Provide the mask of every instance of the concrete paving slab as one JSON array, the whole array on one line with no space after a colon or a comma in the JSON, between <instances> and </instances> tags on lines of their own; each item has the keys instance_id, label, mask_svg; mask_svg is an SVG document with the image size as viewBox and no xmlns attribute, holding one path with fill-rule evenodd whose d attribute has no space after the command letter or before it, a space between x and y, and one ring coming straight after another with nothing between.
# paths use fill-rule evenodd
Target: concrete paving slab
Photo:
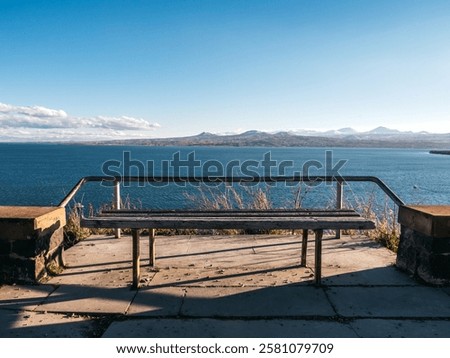
<instances>
[{"instance_id":1,"label":"concrete paving slab","mask_svg":"<svg viewBox=\"0 0 450 358\"><path fill-rule=\"evenodd\" d=\"M213 261L231 257L241 250L241 252L251 250L251 244L248 244L248 238L239 244L238 240L234 239L230 236L197 236L156 236L156 243L157 262L162 262L166 265L174 264L178 266L188 266L194 260L198 262L205 262L205 260L209 260Z\"/></svg>"},{"instance_id":2,"label":"concrete paving slab","mask_svg":"<svg viewBox=\"0 0 450 358\"><path fill-rule=\"evenodd\" d=\"M356 235L358 236L344 236L340 239L336 239L332 237L325 238L323 242L323 260L324 265L357 267L362 268L367 268L385 266L390 266L396 263L396 255L378 243L366 237ZM315 245L312 241L311 246ZM358 260L354 259L358 256Z\"/></svg>"},{"instance_id":3,"label":"concrete paving slab","mask_svg":"<svg viewBox=\"0 0 450 358\"><path fill-rule=\"evenodd\" d=\"M379 244L363 235L344 235L339 239L335 239L333 235L328 235L324 237L323 246L323 264L322 271L323 283L327 285L406 285L417 286L421 284L404 273L399 271L395 267L396 255L392 252ZM308 243L308 258L307 262L308 266L314 268L314 244L313 235L310 235L310 239Z\"/></svg>"},{"instance_id":4,"label":"concrete paving slab","mask_svg":"<svg viewBox=\"0 0 450 358\"><path fill-rule=\"evenodd\" d=\"M5 309L12 309L33 310L47 298L55 289L55 287L48 285L30 286L8 285L0 286L0 308Z\"/></svg>"},{"instance_id":5,"label":"concrete paving slab","mask_svg":"<svg viewBox=\"0 0 450 358\"><path fill-rule=\"evenodd\" d=\"M328 296L339 314L345 317L389 317L393 318L398 317L412 317L416 318L421 317L431 317L450 318L450 301L445 293L438 289L430 287L331 287L328 291Z\"/></svg>"},{"instance_id":6,"label":"concrete paving slab","mask_svg":"<svg viewBox=\"0 0 450 358\"><path fill-rule=\"evenodd\" d=\"M400 320L378 319L358 319L350 323L350 324L358 335L359 337L370 338L450 338L450 320Z\"/></svg>"},{"instance_id":7,"label":"concrete paving slab","mask_svg":"<svg viewBox=\"0 0 450 358\"><path fill-rule=\"evenodd\" d=\"M397 270L394 265L396 258L395 254L374 241L363 236L357 235L355 236L344 236L340 239L328 238L324 240L322 276L324 285L403 285L418 286L419 284L405 274Z\"/></svg>"},{"instance_id":8,"label":"concrete paving slab","mask_svg":"<svg viewBox=\"0 0 450 358\"><path fill-rule=\"evenodd\" d=\"M356 267L336 265L335 266L327 265L322 268L322 284L329 286L369 286L373 285L396 286L419 286L418 282L414 280L404 273L399 271L395 266L365 268L363 269Z\"/></svg>"},{"instance_id":9,"label":"concrete paving slab","mask_svg":"<svg viewBox=\"0 0 450 358\"><path fill-rule=\"evenodd\" d=\"M253 255L248 258L252 261L247 263L259 267L279 267L284 265L289 266L295 266L300 264L301 252L301 236L291 235L257 235L254 240ZM311 255L313 254L313 251L309 250Z\"/></svg>"},{"instance_id":10,"label":"concrete paving slab","mask_svg":"<svg viewBox=\"0 0 450 358\"><path fill-rule=\"evenodd\" d=\"M289 317L335 316L335 313L322 289L311 286L295 286L283 286L262 288L246 287L241 288L235 287L222 287L212 288L186 287L186 296L180 313L185 316L210 317Z\"/></svg>"},{"instance_id":11,"label":"concrete paving slab","mask_svg":"<svg viewBox=\"0 0 450 358\"><path fill-rule=\"evenodd\" d=\"M126 320L113 323L104 335L114 337L195 337L356 337L400 336L411 337L445 337L450 319L450 289L422 286L392 266L396 256L367 238L343 236L341 240L333 239L331 235L325 236L323 255L323 287L317 288L312 285L314 262L314 242L312 234L308 246L308 263L312 268L298 267L301 236L252 235L248 236L185 236L157 237L157 269L147 267L148 243L146 236L141 238L142 267L141 288L137 291L130 290L131 276L131 238L93 237L76 245L66 252L66 261L69 268L45 285L28 287L20 286L0 286L0 322L7 322L8 329L0 332L33 336L58 336L58 327L74 329L72 336L92 335L92 319L79 317L72 323L65 315L52 312L100 315L120 314ZM23 308L36 311L19 313Z\"/></svg>"},{"instance_id":12,"label":"concrete paving slab","mask_svg":"<svg viewBox=\"0 0 450 358\"><path fill-rule=\"evenodd\" d=\"M96 324L95 320L78 316L71 316L56 314L48 314L32 312L20 312L9 310L0 309L0 338L39 338L50 337L59 338L63 337L70 338L78 338L91 337L96 328Z\"/></svg>"},{"instance_id":13,"label":"concrete paving slab","mask_svg":"<svg viewBox=\"0 0 450 358\"><path fill-rule=\"evenodd\" d=\"M96 265L101 264L105 266L112 266L117 263L131 263L131 236L124 236L120 239L117 239L111 236L94 235L79 242L65 251L64 256L67 267L77 268L81 268L85 267L89 268ZM145 244L144 239L142 244Z\"/></svg>"},{"instance_id":14,"label":"concrete paving slab","mask_svg":"<svg viewBox=\"0 0 450 358\"><path fill-rule=\"evenodd\" d=\"M205 267L211 265L216 266L240 267L251 266L279 266L280 262L285 265L299 265L300 249L299 243L301 239L297 236L242 235L234 236L219 235L217 236L190 236L188 240L180 241L179 237L157 237L156 241L157 263L159 267L174 265L178 267L189 266L194 262L199 263L203 263ZM296 250L289 249L296 246ZM235 260L238 256L239 260Z\"/></svg>"},{"instance_id":15,"label":"concrete paving slab","mask_svg":"<svg viewBox=\"0 0 450 358\"><path fill-rule=\"evenodd\" d=\"M166 316L171 317L179 315L185 294L185 290L183 288L175 287L168 287L164 288L152 288L140 289L129 308L127 314L131 316L147 316L151 317L158 316Z\"/></svg>"},{"instance_id":16,"label":"concrete paving slab","mask_svg":"<svg viewBox=\"0 0 450 358\"><path fill-rule=\"evenodd\" d=\"M112 237L94 236L82 241L65 252L66 269L60 274L50 279L48 283L55 285L84 285L104 287L129 287L132 281L131 244L131 240L129 236L125 236L120 239ZM143 254L144 258L141 262L142 270L149 264ZM154 273L147 271L147 278L151 279ZM142 239L143 247L145 249L145 240ZM144 250L143 253L148 252Z\"/></svg>"},{"instance_id":17,"label":"concrete paving slab","mask_svg":"<svg viewBox=\"0 0 450 358\"><path fill-rule=\"evenodd\" d=\"M86 269L80 270L67 269L61 274L49 280L49 283L55 285L71 285L107 287L130 287L132 280L132 271L129 267L115 268L104 267L102 268L95 268L91 270ZM149 271L148 277L151 279L152 275Z\"/></svg>"},{"instance_id":18,"label":"concrete paving slab","mask_svg":"<svg viewBox=\"0 0 450 358\"><path fill-rule=\"evenodd\" d=\"M301 267L275 268L271 269L246 267L240 268L219 267L197 268L194 263L190 268L167 268L161 269L155 274L153 279L147 279L147 275L144 275L146 280L145 285L152 287L183 286L206 287L221 287L225 286L232 287L256 287L279 286L289 284L299 284L310 283L313 277L312 269Z\"/></svg>"},{"instance_id":19,"label":"concrete paving slab","mask_svg":"<svg viewBox=\"0 0 450 358\"><path fill-rule=\"evenodd\" d=\"M114 288L73 285L65 285L58 288L40 305L34 311L45 312L62 312L86 314L125 314L128 309L130 303L136 294L136 291L133 291L128 288L118 287Z\"/></svg>"},{"instance_id":20,"label":"concrete paving slab","mask_svg":"<svg viewBox=\"0 0 450 358\"><path fill-rule=\"evenodd\" d=\"M328 338L357 338L356 334L348 324L340 323L332 321L286 320L275 319L273 320L230 320L208 319L154 319L150 320L129 320L121 322L115 322L110 325L102 337L107 338L131 337L136 338L311 338L315 337Z\"/></svg>"}]
</instances>

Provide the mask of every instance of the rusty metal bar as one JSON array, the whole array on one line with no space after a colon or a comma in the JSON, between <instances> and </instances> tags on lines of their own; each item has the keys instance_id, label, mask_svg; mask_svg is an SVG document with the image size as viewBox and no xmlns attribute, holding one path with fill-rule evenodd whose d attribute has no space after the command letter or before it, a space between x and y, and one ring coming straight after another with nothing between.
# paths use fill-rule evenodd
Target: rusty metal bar
<instances>
[{"instance_id":1,"label":"rusty metal bar","mask_svg":"<svg viewBox=\"0 0 450 358\"><path fill-rule=\"evenodd\" d=\"M66 196L60 203L58 206L61 207L66 207L67 205L70 201L72 199L85 183L89 181L86 177L84 177L77 182L77 183Z\"/></svg>"},{"instance_id":2,"label":"rusty metal bar","mask_svg":"<svg viewBox=\"0 0 450 358\"><path fill-rule=\"evenodd\" d=\"M248 183L270 183L285 182L289 183L296 182L325 182L329 183L336 182L371 182L375 184L398 206L404 206L405 204L381 179L373 176L277 176L233 177L214 176L202 177L161 176L126 176L122 177L118 176L88 176L81 179L61 202L58 206L65 207L80 189L85 184L89 182L97 182L110 183L109 185L113 186L115 182L132 183L130 182L147 183L185 183L183 184L192 183L239 183L243 184Z\"/></svg>"},{"instance_id":3,"label":"rusty metal bar","mask_svg":"<svg viewBox=\"0 0 450 358\"><path fill-rule=\"evenodd\" d=\"M133 289L137 289L139 288L140 276L140 230L138 229L133 229L132 232L132 264L133 278L132 287Z\"/></svg>"},{"instance_id":4,"label":"rusty metal bar","mask_svg":"<svg viewBox=\"0 0 450 358\"><path fill-rule=\"evenodd\" d=\"M156 247L155 233L155 229L149 229L149 266L154 267L156 262L155 260L156 256Z\"/></svg>"},{"instance_id":5,"label":"rusty metal bar","mask_svg":"<svg viewBox=\"0 0 450 358\"><path fill-rule=\"evenodd\" d=\"M307 229L303 229L302 234L302 239L301 258L301 266L306 267L307 254L308 236L308 231Z\"/></svg>"},{"instance_id":6,"label":"rusty metal bar","mask_svg":"<svg viewBox=\"0 0 450 358\"><path fill-rule=\"evenodd\" d=\"M315 284L318 286L322 285L321 284L321 277L322 255L322 244L323 230L321 229L317 229L319 230L315 230Z\"/></svg>"},{"instance_id":7,"label":"rusty metal bar","mask_svg":"<svg viewBox=\"0 0 450 358\"><path fill-rule=\"evenodd\" d=\"M341 181L337 181L336 184L336 209L342 209L343 201L343 184ZM336 239L340 239L341 237L341 230L336 230Z\"/></svg>"}]
</instances>

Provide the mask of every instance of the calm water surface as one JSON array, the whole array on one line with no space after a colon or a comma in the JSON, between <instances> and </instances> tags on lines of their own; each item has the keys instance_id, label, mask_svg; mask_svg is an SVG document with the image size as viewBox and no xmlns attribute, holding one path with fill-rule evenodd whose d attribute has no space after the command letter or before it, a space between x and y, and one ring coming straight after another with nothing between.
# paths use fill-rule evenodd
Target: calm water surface
<instances>
[{"instance_id":1,"label":"calm water surface","mask_svg":"<svg viewBox=\"0 0 450 358\"><path fill-rule=\"evenodd\" d=\"M325 152L331 149L333 166L340 160L347 160L340 171L341 175L371 175L379 177L399 195L406 203L433 204L450 204L450 156L428 154L428 150L406 149L322 148L264 148L194 147L145 147L60 145L34 144L0 144L0 154L2 161L0 172L0 205L57 205L83 175L102 175L102 165L109 160L116 160L114 170L123 172L124 152L129 152L130 160L142 162L146 171L151 169L147 162L154 161L154 174L161 174L164 170L161 163L174 159L174 153L179 152L180 160L186 160L190 152L203 164L211 159L225 164L235 160L253 160L260 164L263 160L264 154L270 152L271 159L278 162L287 160L293 162L293 166L286 169L286 173L302 170L303 165L313 159L315 164L310 174L325 175L325 169L316 167L326 164ZM198 188L180 188L172 186L161 188L148 187L123 189L123 194L138 206L161 208L172 208L190 206L185 193L198 194ZM80 202L97 204L111 201L113 190L90 183L75 199ZM293 188L270 188L274 200L279 201L281 206L292 200ZM372 193L377 191L372 184L353 184L345 187L347 196ZM319 189L308 189L310 193L305 196L306 205L318 206L312 201L319 199L326 201ZM130 172L138 175L136 164Z\"/></svg>"}]
</instances>

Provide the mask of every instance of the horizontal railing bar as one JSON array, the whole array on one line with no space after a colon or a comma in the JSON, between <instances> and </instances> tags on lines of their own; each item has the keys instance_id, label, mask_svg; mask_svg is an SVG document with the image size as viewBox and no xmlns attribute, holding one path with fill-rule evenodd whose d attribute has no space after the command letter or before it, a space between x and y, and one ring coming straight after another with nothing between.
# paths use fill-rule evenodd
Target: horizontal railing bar
<instances>
[{"instance_id":1,"label":"horizontal railing bar","mask_svg":"<svg viewBox=\"0 0 450 358\"><path fill-rule=\"evenodd\" d=\"M356 217L361 216L353 210L345 210L341 211L333 210L254 210L248 210L244 209L240 210L229 210L225 209L225 210L144 210L112 210L102 211L96 216L103 217L119 217L123 216L136 217L144 217L149 216L156 217L167 216L194 217L199 216L212 218L217 217L290 217L297 218L320 217L333 217L337 218L344 217Z\"/></svg>"},{"instance_id":2,"label":"horizontal railing bar","mask_svg":"<svg viewBox=\"0 0 450 358\"><path fill-rule=\"evenodd\" d=\"M354 209L309 209L305 208L291 209L247 209L242 209L191 209L183 210L183 212L188 213L215 213L213 212L222 213L250 213L259 212L271 214L274 213L282 213L309 214L314 215L320 213L324 213L329 214L330 212L347 213L355 213ZM176 209L167 209L163 210L157 209L109 209L107 210L101 210L100 214L134 213L147 213L149 212L157 214L158 213L175 213L180 211Z\"/></svg>"}]
</instances>

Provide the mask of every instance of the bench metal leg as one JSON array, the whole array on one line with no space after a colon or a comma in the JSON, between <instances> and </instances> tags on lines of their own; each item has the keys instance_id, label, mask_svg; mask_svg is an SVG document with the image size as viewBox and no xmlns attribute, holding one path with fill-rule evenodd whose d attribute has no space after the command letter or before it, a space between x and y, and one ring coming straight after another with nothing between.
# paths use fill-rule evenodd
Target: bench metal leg
<instances>
[{"instance_id":1,"label":"bench metal leg","mask_svg":"<svg viewBox=\"0 0 450 358\"><path fill-rule=\"evenodd\" d=\"M336 209L340 210L341 208L342 210L343 202L343 183L339 181L337 181L336 184ZM341 230L337 229L339 230L336 230L336 239L340 239L341 237Z\"/></svg>"},{"instance_id":2,"label":"bench metal leg","mask_svg":"<svg viewBox=\"0 0 450 358\"><path fill-rule=\"evenodd\" d=\"M322 244L323 230L321 229L317 229L319 230L315 230L315 284L317 285L321 285L321 274Z\"/></svg>"},{"instance_id":3,"label":"bench metal leg","mask_svg":"<svg viewBox=\"0 0 450 358\"><path fill-rule=\"evenodd\" d=\"M138 229L133 229L132 232L132 263L133 279L132 288L134 289L138 289L140 280L140 233Z\"/></svg>"},{"instance_id":4,"label":"bench metal leg","mask_svg":"<svg viewBox=\"0 0 450 358\"><path fill-rule=\"evenodd\" d=\"M149 229L149 266L153 267L154 265L155 267L155 253L156 255L155 248L156 250L155 243L155 229Z\"/></svg>"},{"instance_id":5,"label":"bench metal leg","mask_svg":"<svg viewBox=\"0 0 450 358\"><path fill-rule=\"evenodd\" d=\"M302 232L302 239L301 258L301 266L306 267L307 252L308 236L308 230L304 229Z\"/></svg>"}]
</instances>

